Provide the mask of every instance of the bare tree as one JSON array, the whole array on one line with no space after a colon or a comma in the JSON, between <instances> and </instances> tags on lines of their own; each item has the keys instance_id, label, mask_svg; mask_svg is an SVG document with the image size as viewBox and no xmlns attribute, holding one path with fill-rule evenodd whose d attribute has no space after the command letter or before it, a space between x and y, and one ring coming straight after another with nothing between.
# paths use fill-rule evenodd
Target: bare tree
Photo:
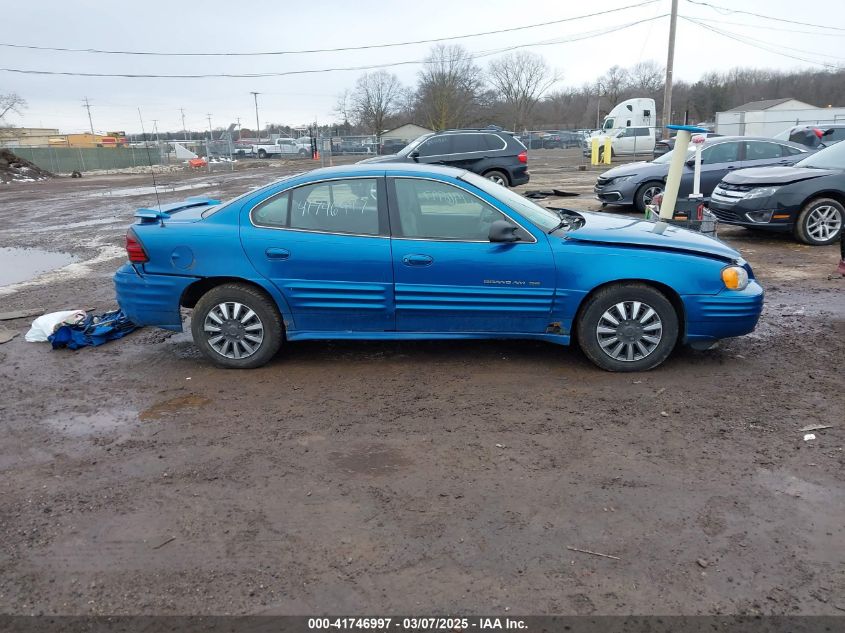
<instances>
[{"instance_id":1,"label":"bare tree","mask_svg":"<svg viewBox=\"0 0 845 633\"><path fill-rule=\"evenodd\" d=\"M613 65L597 83L600 87L600 93L607 97L613 105L617 103L629 84L629 74L627 70L617 65Z\"/></svg>"},{"instance_id":2,"label":"bare tree","mask_svg":"<svg viewBox=\"0 0 845 633\"><path fill-rule=\"evenodd\" d=\"M652 60L640 62L631 67L628 72L631 89L650 95L663 89L664 79L664 68Z\"/></svg>"},{"instance_id":3,"label":"bare tree","mask_svg":"<svg viewBox=\"0 0 845 633\"><path fill-rule=\"evenodd\" d=\"M0 124L5 123L4 119L8 113L12 112L20 114L23 109L26 108L26 101L16 93L13 92L5 94L0 94Z\"/></svg>"},{"instance_id":4,"label":"bare tree","mask_svg":"<svg viewBox=\"0 0 845 633\"><path fill-rule=\"evenodd\" d=\"M351 96L352 110L357 123L365 127L379 138L384 129L384 122L398 107L403 89L396 75L380 70L370 73L366 73L359 78Z\"/></svg>"},{"instance_id":5,"label":"bare tree","mask_svg":"<svg viewBox=\"0 0 845 633\"><path fill-rule=\"evenodd\" d=\"M437 130L463 126L470 118L481 88L481 71L473 62L471 54L462 46L437 44L432 50L424 62L424 66L419 76L418 99L419 107L429 126Z\"/></svg>"},{"instance_id":6,"label":"bare tree","mask_svg":"<svg viewBox=\"0 0 845 633\"><path fill-rule=\"evenodd\" d=\"M489 81L496 90L510 112L514 130L522 130L527 125L529 116L543 93L559 79L559 75L549 67L544 58L537 54L525 51L520 51L505 55L491 62L488 71Z\"/></svg>"}]
</instances>

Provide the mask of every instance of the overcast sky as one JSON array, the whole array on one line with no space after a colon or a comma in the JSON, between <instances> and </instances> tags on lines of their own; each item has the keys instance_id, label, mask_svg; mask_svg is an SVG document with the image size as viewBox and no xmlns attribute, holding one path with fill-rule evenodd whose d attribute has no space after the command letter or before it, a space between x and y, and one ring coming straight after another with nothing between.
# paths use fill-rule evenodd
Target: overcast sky
<instances>
[{"instance_id":1,"label":"overcast sky","mask_svg":"<svg viewBox=\"0 0 845 633\"><path fill-rule=\"evenodd\" d=\"M555 0L424 0L415 2L380 0L253 1L207 0L192 2L149 0L142 2L35 0L20 2L4 13L0 43L39 46L170 52L244 52L313 49L439 38L533 24L637 4L643 0L600 0L592 3ZM0 71L0 93L15 91L28 100L29 109L9 121L16 125L60 128L62 132L86 131L89 123L81 99L90 98L95 131L140 131L137 109L140 105L149 131L155 118L161 130L182 128L180 108L184 108L188 128L207 128L209 113L216 128L240 119L243 126L254 127L253 91L258 91L261 121L294 125L331 121L338 94L352 86L361 71L342 71L269 78L210 78L204 79L106 78L28 75ZM564 75L562 84L578 85L593 81L614 63L625 67L650 58L665 64L669 17L644 22L626 29L575 42L536 45L549 40L575 38L668 13L671 0L658 2L593 18L458 41L474 53L529 43ZM101 73L189 74L278 72L421 60L432 45L423 44L373 50L258 57L157 57L45 51L0 47L0 68ZM680 0L679 14L712 21L710 25L766 47L801 57L845 66L845 31L824 30L722 12ZM823 66L785 57L721 36L679 18L675 70L676 79L696 80L704 72L741 66L789 69ZM711 0L713 4L784 18L845 28L845 4L840 0ZM414 85L420 65L412 64L390 68L406 85ZM492 57L477 60L483 67Z\"/></svg>"}]
</instances>

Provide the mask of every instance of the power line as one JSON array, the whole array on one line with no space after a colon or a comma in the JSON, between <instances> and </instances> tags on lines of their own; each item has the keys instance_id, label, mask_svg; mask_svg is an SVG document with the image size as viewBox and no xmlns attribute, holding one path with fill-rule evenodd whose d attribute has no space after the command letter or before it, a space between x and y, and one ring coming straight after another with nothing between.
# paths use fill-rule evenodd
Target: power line
<instances>
[{"instance_id":1,"label":"power line","mask_svg":"<svg viewBox=\"0 0 845 633\"><path fill-rule=\"evenodd\" d=\"M186 79L225 78L260 78L323 73L341 71L358 71L409 65L424 64L427 60L407 60L398 62L363 65L357 66L256 73L216 73L194 74L174 74L170 75L150 73L104 73L36 70L32 69L0 68L0 71L21 74L71 76L107 78L163 78ZM584 40L630 28L636 25L660 19L669 14L659 15L570 37L520 44L492 50L479 52L469 55L474 60L526 47L554 45Z\"/></svg>"},{"instance_id":2,"label":"power line","mask_svg":"<svg viewBox=\"0 0 845 633\"><path fill-rule=\"evenodd\" d=\"M801 30L772 26L761 24L753 24L745 22L738 22L727 20L722 20L687 16L683 16L703 22L707 23L722 24L767 30L772 31L806 34L817 36L836 37L845 37L845 32L841 33L828 33L816 31Z\"/></svg>"},{"instance_id":3,"label":"power line","mask_svg":"<svg viewBox=\"0 0 845 633\"><path fill-rule=\"evenodd\" d=\"M609 14L653 4L659 0L647 0L639 3L593 13L539 23L490 31L461 35L402 42L387 43L335 48L253 52L190 52L186 53L174 52L110 50L87 48L52 47L4 43L0 43L2 47L61 52L79 52L101 54L157 56L222 56L226 57L253 56L287 55L353 51L394 47L450 41L518 31L565 23Z\"/></svg>"},{"instance_id":4,"label":"power line","mask_svg":"<svg viewBox=\"0 0 845 633\"><path fill-rule=\"evenodd\" d=\"M786 53L781 49L786 48L776 44L764 42L719 29L700 22L692 18L680 16L687 21L725 37L752 47L793 59L822 66L828 68L839 70L843 67L840 65L799 56ZM810 55L822 55L818 53L807 51L798 51Z\"/></svg>"},{"instance_id":5,"label":"power line","mask_svg":"<svg viewBox=\"0 0 845 633\"><path fill-rule=\"evenodd\" d=\"M718 12L724 14L730 14L735 13L749 15L764 19L788 23L804 26L841 31L845 31L845 28L841 27L832 26L803 22L756 13L713 4L700 0L687 0L689 3L707 7L713 9Z\"/></svg>"}]
</instances>

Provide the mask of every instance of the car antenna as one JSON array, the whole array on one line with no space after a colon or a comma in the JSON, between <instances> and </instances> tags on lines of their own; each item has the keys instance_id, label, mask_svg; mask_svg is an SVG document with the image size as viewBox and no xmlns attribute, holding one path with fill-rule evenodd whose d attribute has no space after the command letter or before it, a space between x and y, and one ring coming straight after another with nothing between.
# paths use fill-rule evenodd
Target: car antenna
<instances>
[{"instance_id":1,"label":"car antenna","mask_svg":"<svg viewBox=\"0 0 845 633\"><path fill-rule=\"evenodd\" d=\"M147 142L145 130L140 107L138 109L139 118L141 125L144 142L148 159L148 163L151 170L152 181L157 204L159 212L161 212L161 205L153 166L151 158L149 146Z\"/></svg>"}]
</instances>

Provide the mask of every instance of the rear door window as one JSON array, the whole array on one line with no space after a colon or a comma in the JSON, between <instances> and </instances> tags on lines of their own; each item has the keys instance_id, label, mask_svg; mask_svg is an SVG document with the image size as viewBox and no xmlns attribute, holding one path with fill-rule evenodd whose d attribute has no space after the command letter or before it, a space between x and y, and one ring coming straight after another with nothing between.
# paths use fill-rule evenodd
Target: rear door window
<instances>
[{"instance_id":1,"label":"rear door window","mask_svg":"<svg viewBox=\"0 0 845 633\"><path fill-rule=\"evenodd\" d=\"M290 209L290 228L331 233L346 233L362 235L379 235L379 199L377 178L361 178L317 183L296 188L292 193Z\"/></svg>"},{"instance_id":2,"label":"rear door window","mask_svg":"<svg viewBox=\"0 0 845 633\"><path fill-rule=\"evenodd\" d=\"M482 134L462 134L454 136L453 141L452 153L466 153L471 152L484 151L486 148Z\"/></svg>"},{"instance_id":3,"label":"rear door window","mask_svg":"<svg viewBox=\"0 0 845 633\"><path fill-rule=\"evenodd\" d=\"M745 160L749 161L760 160L769 160L779 158L782 156L781 146L775 143L759 141L745 141Z\"/></svg>"}]
</instances>

